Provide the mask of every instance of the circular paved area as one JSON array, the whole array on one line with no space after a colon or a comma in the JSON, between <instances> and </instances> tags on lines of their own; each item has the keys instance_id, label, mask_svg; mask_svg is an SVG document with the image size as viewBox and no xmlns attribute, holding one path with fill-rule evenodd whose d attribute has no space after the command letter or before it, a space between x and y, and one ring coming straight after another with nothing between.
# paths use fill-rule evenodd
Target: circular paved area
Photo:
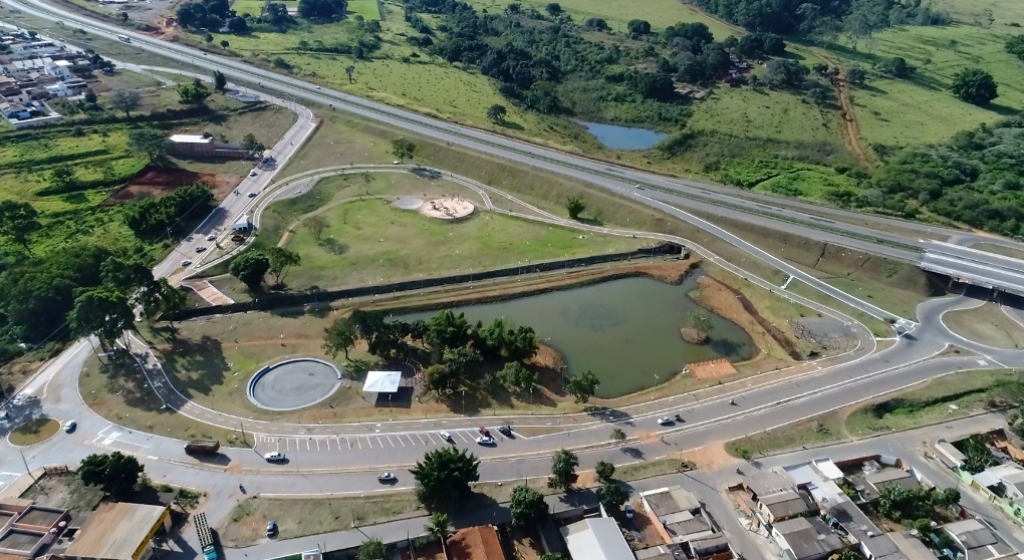
<instances>
[{"instance_id":1,"label":"circular paved area","mask_svg":"<svg viewBox=\"0 0 1024 560\"><path fill-rule=\"evenodd\" d=\"M291 360L272 365L256 373L249 383L249 398L256 406L271 410L293 410L309 406L324 400L333 394L341 386L340 371L333 365L320 360L310 358Z\"/></svg>"},{"instance_id":2,"label":"circular paved area","mask_svg":"<svg viewBox=\"0 0 1024 560\"><path fill-rule=\"evenodd\" d=\"M424 201L418 197L406 196L398 199L393 204L396 208L406 210L418 210L424 205Z\"/></svg>"},{"instance_id":3,"label":"circular paved area","mask_svg":"<svg viewBox=\"0 0 1024 560\"><path fill-rule=\"evenodd\" d=\"M460 219L470 215L475 209L475 205L467 200L459 196L452 196L439 198L428 201L420 207L420 212L429 217L440 219L451 220Z\"/></svg>"}]
</instances>

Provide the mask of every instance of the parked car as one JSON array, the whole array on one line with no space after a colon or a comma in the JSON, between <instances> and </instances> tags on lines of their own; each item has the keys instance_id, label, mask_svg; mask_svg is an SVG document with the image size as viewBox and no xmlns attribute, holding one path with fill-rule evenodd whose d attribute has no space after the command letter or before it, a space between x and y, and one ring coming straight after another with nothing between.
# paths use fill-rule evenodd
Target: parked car
<instances>
[{"instance_id":1,"label":"parked car","mask_svg":"<svg viewBox=\"0 0 1024 560\"><path fill-rule=\"evenodd\" d=\"M63 427L63 428L66 433L70 433L74 431L76 429L77 425L75 421L71 420L71 421L66 422Z\"/></svg>"},{"instance_id":2,"label":"parked car","mask_svg":"<svg viewBox=\"0 0 1024 560\"><path fill-rule=\"evenodd\" d=\"M441 438L445 441L450 443L454 443L454 440L452 436L449 432L445 431L441 431L439 434Z\"/></svg>"},{"instance_id":3,"label":"parked car","mask_svg":"<svg viewBox=\"0 0 1024 560\"><path fill-rule=\"evenodd\" d=\"M512 433L511 426L509 425L505 425L498 428L498 431L507 437L511 438L512 437Z\"/></svg>"},{"instance_id":4,"label":"parked car","mask_svg":"<svg viewBox=\"0 0 1024 560\"><path fill-rule=\"evenodd\" d=\"M267 537L272 537L276 535L278 530L277 523L273 520L269 520L267 526L266 533Z\"/></svg>"},{"instance_id":5,"label":"parked car","mask_svg":"<svg viewBox=\"0 0 1024 560\"><path fill-rule=\"evenodd\" d=\"M377 476L377 480L382 483L386 483L396 481L397 477L393 473L389 472L385 472Z\"/></svg>"},{"instance_id":6,"label":"parked car","mask_svg":"<svg viewBox=\"0 0 1024 560\"><path fill-rule=\"evenodd\" d=\"M181 261L181 266L186 267L190 266L192 263L192 261L187 259Z\"/></svg>"},{"instance_id":7,"label":"parked car","mask_svg":"<svg viewBox=\"0 0 1024 560\"><path fill-rule=\"evenodd\" d=\"M658 419L658 423L663 426L672 425L673 421L671 417L665 416L667 417L662 417Z\"/></svg>"},{"instance_id":8,"label":"parked car","mask_svg":"<svg viewBox=\"0 0 1024 560\"><path fill-rule=\"evenodd\" d=\"M629 504L625 504L624 508L624 512L627 519L632 519L634 516L634 512L633 507Z\"/></svg>"},{"instance_id":9,"label":"parked car","mask_svg":"<svg viewBox=\"0 0 1024 560\"><path fill-rule=\"evenodd\" d=\"M488 436L480 436L476 438L476 442L480 445L488 446L495 445L495 441L492 437Z\"/></svg>"},{"instance_id":10,"label":"parked car","mask_svg":"<svg viewBox=\"0 0 1024 560\"><path fill-rule=\"evenodd\" d=\"M268 462L281 462L285 460L285 454L278 452L269 452L264 455L264 459Z\"/></svg>"},{"instance_id":11,"label":"parked car","mask_svg":"<svg viewBox=\"0 0 1024 560\"><path fill-rule=\"evenodd\" d=\"M479 433L484 436L489 437L490 437L490 433L488 429L485 427L483 427L482 426L478 428Z\"/></svg>"}]
</instances>

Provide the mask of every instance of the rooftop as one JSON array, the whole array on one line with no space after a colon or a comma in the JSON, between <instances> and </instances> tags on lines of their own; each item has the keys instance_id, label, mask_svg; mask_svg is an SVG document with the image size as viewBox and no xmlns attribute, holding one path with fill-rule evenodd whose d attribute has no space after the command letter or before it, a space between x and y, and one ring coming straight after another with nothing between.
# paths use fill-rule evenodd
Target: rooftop
<instances>
[{"instance_id":1,"label":"rooftop","mask_svg":"<svg viewBox=\"0 0 1024 560\"><path fill-rule=\"evenodd\" d=\"M575 560L631 560L635 558L631 549L625 540L615 520L611 518L591 518L560 528L571 556Z\"/></svg>"},{"instance_id":2,"label":"rooftop","mask_svg":"<svg viewBox=\"0 0 1024 560\"><path fill-rule=\"evenodd\" d=\"M879 535L883 533L855 504L847 500L839 503L828 509L828 513L836 522L840 523L847 532L858 542L863 542L875 535Z\"/></svg>"},{"instance_id":3,"label":"rooftop","mask_svg":"<svg viewBox=\"0 0 1024 560\"><path fill-rule=\"evenodd\" d=\"M844 544L823 521L817 518L795 518L775 524L773 529L784 537L792 552L793 556L796 560L818 556L836 551L843 548Z\"/></svg>"},{"instance_id":4,"label":"rooftop","mask_svg":"<svg viewBox=\"0 0 1024 560\"><path fill-rule=\"evenodd\" d=\"M90 517L73 543L68 548L66 556L86 558L102 558L106 560L132 560L137 549L145 543L168 514L166 507L121 503L103 503Z\"/></svg>"},{"instance_id":5,"label":"rooftop","mask_svg":"<svg viewBox=\"0 0 1024 560\"><path fill-rule=\"evenodd\" d=\"M24 511L17 519L18 524L50 528L56 524L66 512L61 510L33 505Z\"/></svg>"},{"instance_id":6,"label":"rooftop","mask_svg":"<svg viewBox=\"0 0 1024 560\"><path fill-rule=\"evenodd\" d=\"M0 549L4 549L16 551L31 552L45 535L45 533L20 529L11 529L0 535Z\"/></svg>"},{"instance_id":7,"label":"rooftop","mask_svg":"<svg viewBox=\"0 0 1024 560\"><path fill-rule=\"evenodd\" d=\"M759 472L745 477L745 484L750 490L760 498L761 497L795 488L796 485L792 477L786 472Z\"/></svg>"},{"instance_id":8,"label":"rooftop","mask_svg":"<svg viewBox=\"0 0 1024 560\"><path fill-rule=\"evenodd\" d=\"M892 539L897 548L906 560L936 560L935 554L918 538L906 533L897 532L887 534L888 537Z\"/></svg>"},{"instance_id":9,"label":"rooftop","mask_svg":"<svg viewBox=\"0 0 1024 560\"><path fill-rule=\"evenodd\" d=\"M492 526L484 525L459 530L446 542L451 560L501 560L505 559L496 531Z\"/></svg>"},{"instance_id":10,"label":"rooftop","mask_svg":"<svg viewBox=\"0 0 1024 560\"><path fill-rule=\"evenodd\" d=\"M399 387L402 375L400 371L369 371L365 380L363 390L364 392L387 393L396 393Z\"/></svg>"},{"instance_id":11,"label":"rooftop","mask_svg":"<svg viewBox=\"0 0 1024 560\"><path fill-rule=\"evenodd\" d=\"M189 144L209 144L213 142L213 138L209 138L198 135L175 134L170 136L169 140L174 143Z\"/></svg>"},{"instance_id":12,"label":"rooftop","mask_svg":"<svg viewBox=\"0 0 1024 560\"><path fill-rule=\"evenodd\" d=\"M671 545L661 545L637 551L636 556L637 560L676 560L689 559L679 544L673 544Z\"/></svg>"},{"instance_id":13,"label":"rooftop","mask_svg":"<svg viewBox=\"0 0 1024 560\"><path fill-rule=\"evenodd\" d=\"M945 531L954 537L966 554L966 560L993 560L1014 555L1016 551L1012 548L987 526L976 519L969 519L948 524L942 527Z\"/></svg>"},{"instance_id":14,"label":"rooftop","mask_svg":"<svg viewBox=\"0 0 1024 560\"><path fill-rule=\"evenodd\" d=\"M770 513L776 518L782 518L796 516L809 511L813 511L817 510L817 506L808 494L802 491L793 491L791 490L763 497L759 500Z\"/></svg>"},{"instance_id":15,"label":"rooftop","mask_svg":"<svg viewBox=\"0 0 1024 560\"><path fill-rule=\"evenodd\" d=\"M653 514L659 518L683 511L692 511L700 508L700 503L692 493L677 486L673 487L663 488L642 493L641 496L651 508Z\"/></svg>"}]
</instances>

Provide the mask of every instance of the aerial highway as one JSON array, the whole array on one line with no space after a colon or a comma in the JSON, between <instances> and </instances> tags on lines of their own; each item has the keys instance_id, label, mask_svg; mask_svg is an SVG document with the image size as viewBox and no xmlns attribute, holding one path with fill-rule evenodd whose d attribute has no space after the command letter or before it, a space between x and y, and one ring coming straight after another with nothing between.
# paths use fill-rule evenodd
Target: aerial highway
<instances>
[{"instance_id":1,"label":"aerial highway","mask_svg":"<svg viewBox=\"0 0 1024 560\"><path fill-rule=\"evenodd\" d=\"M666 177L558 151L473 128L432 118L351 95L176 43L164 41L51 6L43 0L14 0L6 4L47 20L61 22L112 39L125 34L136 48L211 71L219 70L232 79L250 83L298 99L303 99L463 147L581 180L626 196L638 185L647 185L671 196L671 204L707 210L710 204L716 213L757 223L771 215L774 228L801 234L809 227L817 231L815 238L837 236L836 241L859 250L870 244L876 252L918 264L928 239L936 237L965 245L981 241L993 242L992 238L943 228L819 207L806 203L746 192L724 186ZM964 265L954 258L946 267L954 274L982 285L1001 287L1007 282L1005 272L991 274L973 262ZM1010 267L1015 273L1024 275L1024 261L1018 261ZM902 235L881 231L894 228L905 231ZM1000 244L1023 247L1011 241L994 240ZM988 253L984 253L976 259L985 265Z\"/></svg>"}]
</instances>

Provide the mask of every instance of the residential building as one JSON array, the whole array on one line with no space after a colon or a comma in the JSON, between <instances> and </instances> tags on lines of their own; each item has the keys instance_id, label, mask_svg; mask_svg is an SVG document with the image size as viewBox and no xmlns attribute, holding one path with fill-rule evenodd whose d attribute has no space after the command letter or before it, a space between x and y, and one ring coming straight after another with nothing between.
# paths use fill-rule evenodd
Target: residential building
<instances>
[{"instance_id":1,"label":"residential building","mask_svg":"<svg viewBox=\"0 0 1024 560\"><path fill-rule=\"evenodd\" d=\"M830 528L825 522L818 518L797 518L779 522L772 527L772 536L781 549L786 560L820 560L840 551L846 546L840 538Z\"/></svg>"},{"instance_id":2,"label":"residential building","mask_svg":"<svg viewBox=\"0 0 1024 560\"><path fill-rule=\"evenodd\" d=\"M798 490L789 490L761 497L757 502L757 507L769 524L799 516L818 512L818 507L807 492L802 489Z\"/></svg>"},{"instance_id":3,"label":"residential building","mask_svg":"<svg viewBox=\"0 0 1024 560\"><path fill-rule=\"evenodd\" d=\"M951 537L957 548L954 552L957 560L995 560L1017 555L1016 551L987 526L977 519L968 519L941 526L942 530Z\"/></svg>"},{"instance_id":4,"label":"residential building","mask_svg":"<svg viewBox=\"0 0 1024 560\"><path fill-rule=\"evenodd\" d=\"M1015 463L1007 462L987 469L974 475L975 482L1002 497L1019 502L1024 501L1024 469Z\"/></svg>"},{"instance_id":5,"label":"residential building","mask_svg":"<svg viewBox=\"0 0 1024 560\"><path fill-rule=\"evenodd\" d=\"M916 537L904 532L897 532L875 536L868 539L866 548L871 551L866 556L868 560L937 560L937 556Z\"/></svg>"},{"instance_id":6,"label":"residential building","mask_svg":"<svg viewBox=\"0 0 1024 560\"><path fill-rule=\"evenodd\" d=\"M103 503L91 514L75 539L67 548L63 557L74 560L147 560L153 553L152 540L158 530L170 530L170 515L168 507L122 503Z\"/></svg>"},{"instance_id":7,"label":"residential building","mask_svg":"<svg viewBox=\"0 0 1024 560\"><path fill-rule=\"evenodd\" d=\"M494 526L486 525L467 528L457 531L446 543L449 560L505 560L505 556Z\"/></svg>"},{"instance_id":8,"label":"residential building","mask_svg":"<svg viewBox=\"0 0 1024 560\"><path fill-rule=\"evenodd\" d=\"M35 558L44 554L65 529L71 519L71 514L66 510L37 506L31 500L10 499L0 503L0 556L23 558Z\"/></svg>"},{"instance_id":9,"label":"residential building","mask_svg":"<svg viewBox=\"0 0 1024 560\"><path fill-rule=\"evenodd\" d=\"M712 536L715 532L705 515L702 506L693 494L676 485L675 487L663 488L641 493L640 497L644 512L664 540L665 544L681 544L693 540Z\"/></svg>"},{"instance_id":10,"label":"residential building","mask_svg":"<svg viewBox=\"0 0 1024 560\"><path fill-rule=\"evenodd\" d=\"M605 517L587 518L559 529L565 542L572 560L633 560L635 557L632 550L625 540L617 523L613 518Z\"/></svg>"}]
</instances>

